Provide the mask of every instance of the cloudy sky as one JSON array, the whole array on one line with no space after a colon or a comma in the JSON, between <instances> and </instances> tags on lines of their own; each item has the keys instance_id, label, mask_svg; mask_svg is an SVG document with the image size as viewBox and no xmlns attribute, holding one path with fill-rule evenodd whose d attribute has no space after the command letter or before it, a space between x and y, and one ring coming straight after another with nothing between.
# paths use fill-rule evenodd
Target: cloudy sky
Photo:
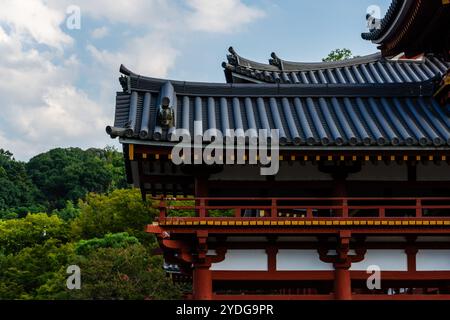
<instances>
[{"instance_id":1,"label":"cloudy sky","mask_svg":"<svg viewBox=\"0 0 450 320\"><path fill-rule=\"evenodd\" d=\"M389 5L389 0L194 0L131 0L121 1L99 0L0 0L0 148L7 149L14 153L16 159L26 160L39 153L55 147L75 146L85 148L119 144L107 137L104 128L113 121L115 91L120 90L118 79L121 62L135 72L149 76L183 80L223 82L224 78L221 63L225 58L228 46L233 45L239 54L254 60L266 62L273 50L283 59L295 61L318 61L335 48L350 48L356 56L376 52L375 46L361 39L359 34L365 30L365 12L370 5L380 6L382 16Z\"/></svg>"}]
</instances>

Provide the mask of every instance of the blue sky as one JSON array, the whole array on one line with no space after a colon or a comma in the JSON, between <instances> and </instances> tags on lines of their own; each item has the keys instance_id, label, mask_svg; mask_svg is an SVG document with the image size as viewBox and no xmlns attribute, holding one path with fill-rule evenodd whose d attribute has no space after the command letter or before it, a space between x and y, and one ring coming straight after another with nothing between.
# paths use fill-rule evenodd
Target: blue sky
<instances>
[{"instance_id":1,"label":"blue sky","mask_svg":"<svg viewBox=\"0 0 450 320\"><path fill-rule=\"evenodd\" d=\"M0 15L0 121L0 147L12 151L17 159L26 160L40 152L56 147L78 146L84 148L119 144L108 138L103 128L113 121L115 91L121 90L117 80L119 64L123 63L137 73L155 77L196 81L225 82L221 63L226 59L227 49L231 44L242 56L265 63L273 50L282 58L293 61L319 61L335 48L349 48L356 56L376 52L375 45L361 39L360 33L366 30L365 13L370 5L378 5L382 16L390 4L390 0L327 0L323 1L309 0L130 0L126 1L92 0L3 0ZM81 24L80 28L71 28L78 20Z\"/></svg>"}]
</instances>

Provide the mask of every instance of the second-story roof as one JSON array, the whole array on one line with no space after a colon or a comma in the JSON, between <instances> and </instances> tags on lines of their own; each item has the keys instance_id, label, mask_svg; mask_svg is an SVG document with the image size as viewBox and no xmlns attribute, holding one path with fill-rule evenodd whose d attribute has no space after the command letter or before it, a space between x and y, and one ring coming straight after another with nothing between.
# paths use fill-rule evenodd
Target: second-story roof
<instances>
[{"instance_id":1,"label":"second-story roof","mask_svg":"<svg viewBox=\"0 0 450 320\"><path fill-rule=\"evenodd\" d=\"M227 57L227 61L222 64L224 69L227 82L232 83L275 83L298 84L363 84L404 83L425 81L444 75L450 66L450 62L432 54L424 55L413 59L385 58L379 53L340 61L311 63L305 62L293 62L284 60L272 53L268 64L256 62L242 57L230 46L230 53Z\"/></svg>"}]
</instances>

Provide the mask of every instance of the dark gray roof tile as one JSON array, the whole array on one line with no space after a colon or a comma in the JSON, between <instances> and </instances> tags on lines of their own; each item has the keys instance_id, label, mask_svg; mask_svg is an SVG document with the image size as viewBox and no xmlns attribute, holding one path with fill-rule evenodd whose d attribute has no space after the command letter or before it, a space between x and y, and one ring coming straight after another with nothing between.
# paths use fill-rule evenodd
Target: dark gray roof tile
<instances>
[{"instance_id":1,"label":"dark gray roof tile","mask_svg":"<svg viewBox=\"0 0 450 320\"><path fill-rule=\"evenodd\" d=\"M210 129L219 130L225 134L227 129L240 129L239 135L241 139L246 129L279 129L282 144L294 147L309 146L324 147L329 146L390 147L395 148L399 146L436 147L450 146L450 106L439 106L432 97L434 86L432 82L385 83L363 84L239 84L211 84L161 80L130 74L130 82L129 93L118 92L116 99L116 113L113 127L108 127L107 132L113 137L117 136L145 141L155 140L167 144L168 138L166 130L156 125L156 114L163 97L172 96L171 100L176 101L175 124L177 128L184 129L193 136L201 134ZM371 69L379 68L375 63Z\"/></svg>"}]
</instances>

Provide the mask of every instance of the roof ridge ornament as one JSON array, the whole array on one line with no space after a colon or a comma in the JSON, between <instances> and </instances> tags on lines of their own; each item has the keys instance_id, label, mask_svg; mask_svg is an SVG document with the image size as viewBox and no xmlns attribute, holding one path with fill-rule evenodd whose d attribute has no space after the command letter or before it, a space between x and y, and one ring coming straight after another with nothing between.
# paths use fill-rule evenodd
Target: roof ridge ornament
<instances>
[{"instance_id":1,"label":"roof ridge ornament","mask_svg":"<svg viewBox=\"0 0 450 320\"><path fill-rule=\"evenodd\" d=\"M235 66L239 65L239 56L235 50L231 45L228 50L230 54L231 55L227 55L227 58L230 64Z\"/></svg>"},{"instance_id":2,"label":"roof ridge ornament","mask_svg":"<svg viewBox=\"0 0 450 320\"><path fill-rule=\"evenodd\" d=\"M270 65L278 67L281 70L283 70L283 60L279 58L275 52L272 52L271 55L271 59L269 59L269 63Z\"/></svg>"}]
</instances>

